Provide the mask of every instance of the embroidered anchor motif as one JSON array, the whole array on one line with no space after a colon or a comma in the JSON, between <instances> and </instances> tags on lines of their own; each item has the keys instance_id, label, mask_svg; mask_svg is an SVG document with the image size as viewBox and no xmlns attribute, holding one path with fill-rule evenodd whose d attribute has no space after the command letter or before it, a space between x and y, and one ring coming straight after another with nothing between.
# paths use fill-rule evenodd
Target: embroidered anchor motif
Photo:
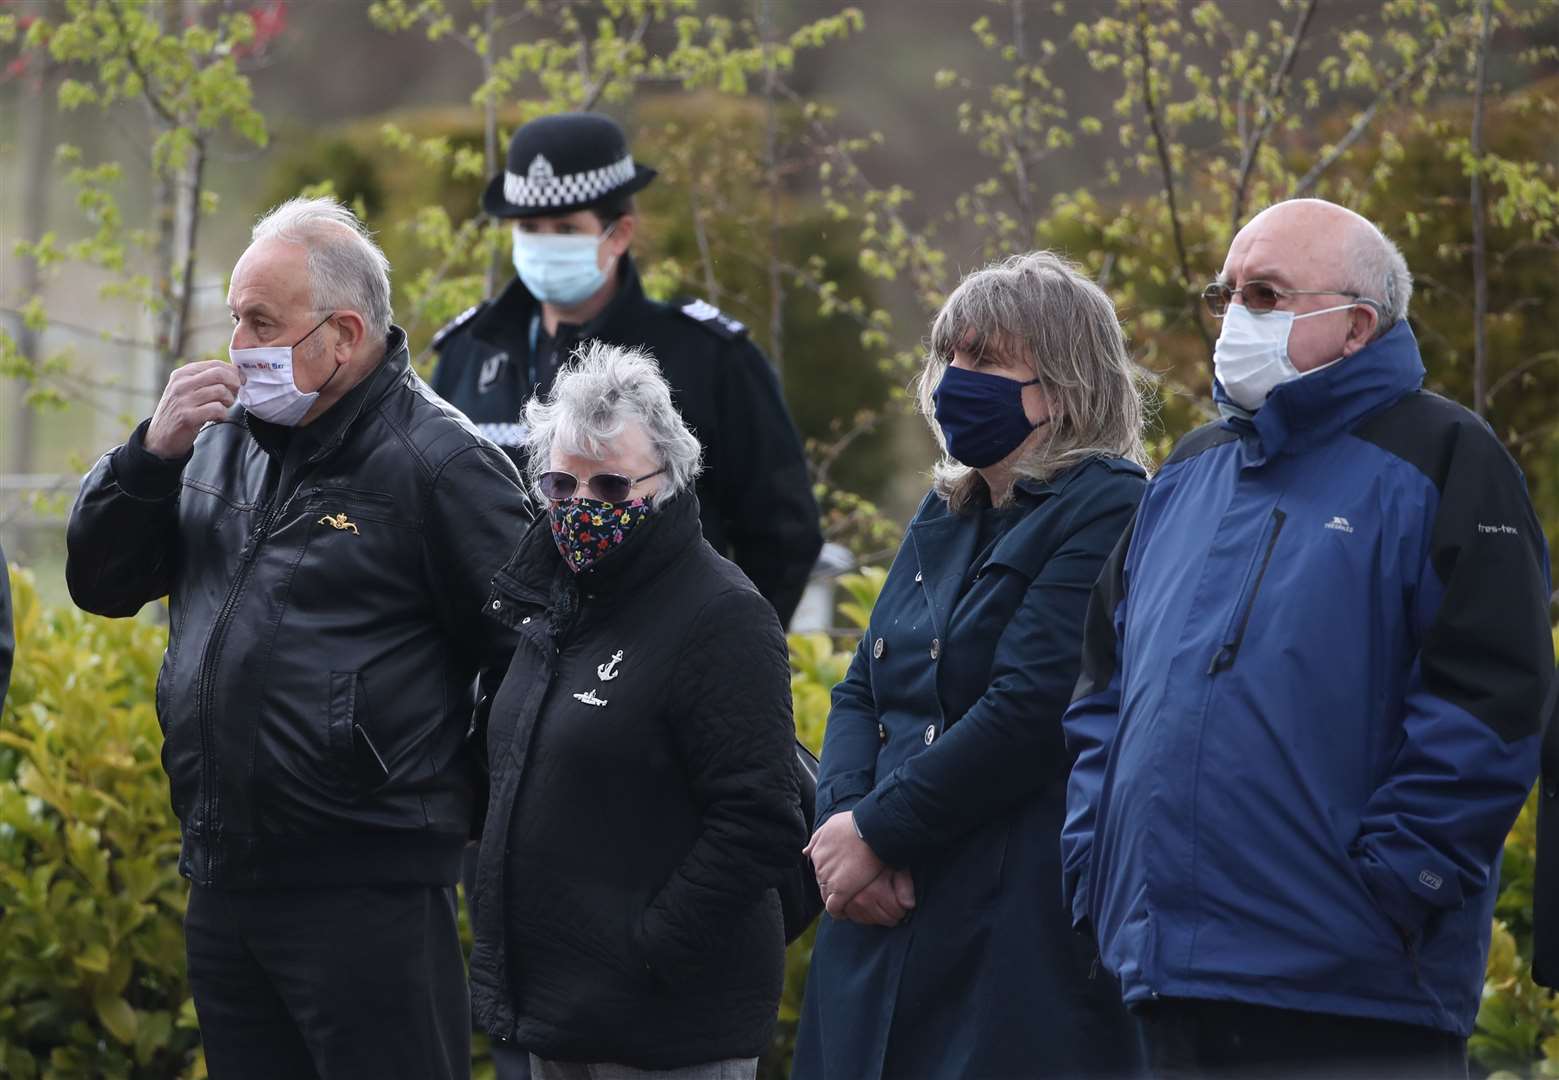
<instances>
[{"instance_id":1,"label":"embroidered anchor motif","mask_svg":"<svg viewBox=\"0 0 1559 1080\"><path fill-rule=\"evenodd\" d=\"M608 704L607 700L599 698L595 693L594 688L586 692L572 694L574 698L582 703L596 707L602 707Z\"/></svg>"},{"instance_id":2,"label":"embroidered anchor motif","mask_svg":"<svg viewBox=\"0 0 1559 1080\"><path fill-rule=\"evenodd\" d=\"M598 677L604 682L613 680L618 677L617 667L624 655L622 650L618 650L607 663L597 667Z\"/></svg>"},{"instance_id":3,"label":"embroidered anchor motif","mask_svg":"<svg viewBox=\"0 0 1559 1080\"><path fill-rule=\"evenodd\" d=\"M338 530L349 530L355 534L361 535L357 525L349 520L345 512L340 512L334 515L323 515L316 524L326 524Z\"/></svg>"}]
</instances>

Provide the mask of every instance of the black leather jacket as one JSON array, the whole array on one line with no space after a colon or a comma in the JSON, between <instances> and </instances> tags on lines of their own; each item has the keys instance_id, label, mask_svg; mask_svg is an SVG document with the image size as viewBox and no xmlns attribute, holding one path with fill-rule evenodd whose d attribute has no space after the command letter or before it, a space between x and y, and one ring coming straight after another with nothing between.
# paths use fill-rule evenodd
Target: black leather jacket
<instances>
[{"instance_id":1,"label":"black leather jacket","mask_svg":"<svg viewBox=\"0 0 1559 1080\"><path fill-rule=\"evenodd\" d=\"M78 606L106 616L133 616L144 603L169 595L170 640L156 688L174 810L182 823L181 872L201 884L231 887L409 882L454 883L481 779L469 739L479 672L503 676L514 638L478 612L495 571L504 564L532 515L512 462L411 372L404 333L395 328L382 364L321 417L302 429L279 428L250 416L239 406L201 432L188 460L167 463L142 448L146 423L88 473L69 522L67 581Z\"/></svg>"}]
</instances>

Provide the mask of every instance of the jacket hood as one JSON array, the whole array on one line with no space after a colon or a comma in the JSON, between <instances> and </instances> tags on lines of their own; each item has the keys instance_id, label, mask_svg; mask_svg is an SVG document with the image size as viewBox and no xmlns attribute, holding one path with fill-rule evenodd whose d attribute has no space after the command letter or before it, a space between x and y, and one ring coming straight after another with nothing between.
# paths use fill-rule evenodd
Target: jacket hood
<instances>
[{"instance_id":1,"label":"jacket hood","mask_svg":"<svg viewBox=\"0 0 1559 1080\"><path fill-rule=\"evenodd\" d=\"M1354 355L1275 387L1262 407L1251 413L1230 400L1221 383L1214 381L1214 398L1225 421L1236 427L1254 427L1267 454L1301 450L1355 426L1362 419L1422 387L1425 372L1416 339L1407 321L1401 321L1384 335Z\"/></svg>"}]
</instances>

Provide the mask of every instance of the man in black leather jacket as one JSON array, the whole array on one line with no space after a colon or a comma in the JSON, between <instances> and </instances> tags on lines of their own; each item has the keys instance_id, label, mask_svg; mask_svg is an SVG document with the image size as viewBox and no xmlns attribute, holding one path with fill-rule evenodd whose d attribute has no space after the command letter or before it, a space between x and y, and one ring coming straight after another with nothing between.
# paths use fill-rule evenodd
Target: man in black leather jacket
<instances>
[{"instance_id":1,"label":"man in black leather jacket","mask_svg":"<svg viewBox=\"0 0 1559 1080\"><path fill-rule=\"evenodd\" d=\"M512 462L411 371L404 332L390 325L388 265L350 211L327 199L291 201L262 218L231 279L232 362L193 363L174 371L153 416L89 472L69 521L67 583L79 607L120 618L165 595L170 598L170 640L156 691L165 765L183 837L179 868L192 882L186 925L190 978L212 1077L463 1077L469 1074L469 1007L453 891L481 785L472 713L480 678L503 676L514 642L479 611L531 514Z\"/></svg>"}]
</instances>

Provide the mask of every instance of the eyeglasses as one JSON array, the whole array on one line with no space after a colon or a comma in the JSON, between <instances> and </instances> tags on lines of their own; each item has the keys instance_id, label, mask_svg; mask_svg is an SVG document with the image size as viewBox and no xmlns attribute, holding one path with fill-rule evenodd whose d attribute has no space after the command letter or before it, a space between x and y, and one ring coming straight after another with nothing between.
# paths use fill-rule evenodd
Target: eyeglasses
<instances>
[{"instance_id":1,"label":"eyeglasses","mask_svg":"<svg viewBox=\"0 0 1559 1080\"><path fill-rule=\"evenodd\" d=\"M1222 282L1214 282L1207 285L1200 295L1211 314L1217 319L1224 316L1234 296L1238 295L1249 312L1253 314L1264 314L1273 310L1280 301L1288 297L1302 295L1331 295L1342 296L1378 307L1377 303L1356 293L1338 290L1303 290L1281 289L1267 282L1251 281L1236 289Z\"/></svg>"},{"instance_id":2,"label":"eyeglasses","mask_svg":"<svg viewBox=\"0 0 1559 1080\"><path fill-rule=\"evenodd\" d=\"M663 467L636 479L614 473L597 473L585 481L585 486L601 500L610 503L622 502L627 500L633 488L644 481L665 473L667 469ZM569 473L560 471L550 471L541 474L538 480L538 486L545 497L554 501L561 501L573 497L580 485L580 479Z\"/></svg>"}]
</instances>

